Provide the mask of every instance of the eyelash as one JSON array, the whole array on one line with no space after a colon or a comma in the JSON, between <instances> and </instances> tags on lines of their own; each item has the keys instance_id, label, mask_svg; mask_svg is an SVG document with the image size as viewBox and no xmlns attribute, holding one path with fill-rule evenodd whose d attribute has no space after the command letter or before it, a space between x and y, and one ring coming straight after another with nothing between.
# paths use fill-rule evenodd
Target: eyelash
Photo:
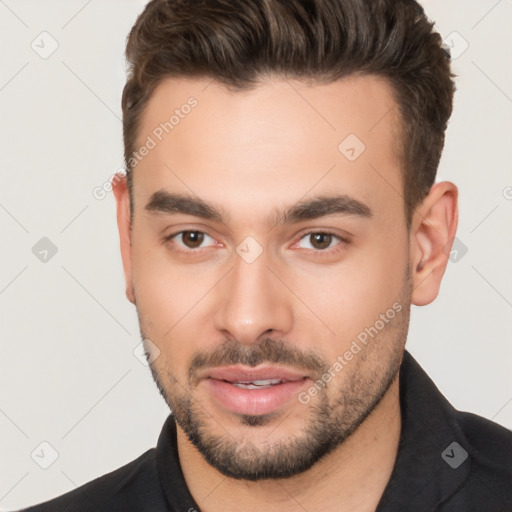
<instances>
[{"instance_id":1,"label":"eyelash","mask_svg":"<svg viewBox=\"0 0 512 512\"><path fill-rule=\"evenodd\" d=\"M299 241L308 236L313 234L317 234L331 236L338 239L341 242L332 248L322 250L306 249L309 251L315 256L321 256L327 254L331 255L336 254L342 250L344 246L349 244L350 240L334 233L326 231L311 230L301 235ZM183 230L164 237L163 241L168 242L179 235L187 233L197 233L209 236L208 233L198 230ZM186 254L201 253L204 248L194 249L185 249L179 248L178 251Z\"/></svg>"}]
</instances>

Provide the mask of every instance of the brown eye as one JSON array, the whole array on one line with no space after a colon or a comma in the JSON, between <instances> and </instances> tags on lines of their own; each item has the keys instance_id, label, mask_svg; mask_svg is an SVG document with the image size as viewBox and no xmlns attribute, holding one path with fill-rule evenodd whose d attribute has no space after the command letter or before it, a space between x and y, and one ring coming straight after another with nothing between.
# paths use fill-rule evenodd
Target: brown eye
<instances>
[{"instance_id":1,"label":"brown eye","mask_svg":"<svg viewBox=\"0 0 512 512\"><path fill-rule=\"evenodd\" d=\"M311 244L315 249L322 250L326 249L330 246L332 239L332 235L323 233L313 233L309 235Z\"/></svg>"},{"instance_id":2,"label":"brown eye","mask_svg":"<svg viewBox=\"0 0 512 512\"><path fill-rule=\"evenodd\" d=\"M326 253L331 254L343 249L349 244L349 240L348 240L330 232L324 232L312 231L303 235L299 242L299 248L308 249L311 253L320 255ZM308 245L303 245L305 241Z\"/></svg>"},{"instance_id":3,"label":"brown eye","mask_svg":"<svg viewBox=\"0 0 512 512\"><path fill-rule=\"evenodd\" d=\"M209 246L215 246L215 240L206 233L199 231L188 230L175 233L165 237L165 241L169 242L183 252L200 252L194 249L202 249L208 247L202 244L209 238L214 242Z\"/></svg>"},{"instance_id":4,"label":"brown eye","mask_svg":"<svg viewBox=\"0 0 512 512\"><path fill-rule=\"evenodd\" d=\"M185 246L189 248L196 248L200 246L204 239L204 233L196 231L186 231L181 233L182 235L182 241Z\"/></svg>"}]
</instances>

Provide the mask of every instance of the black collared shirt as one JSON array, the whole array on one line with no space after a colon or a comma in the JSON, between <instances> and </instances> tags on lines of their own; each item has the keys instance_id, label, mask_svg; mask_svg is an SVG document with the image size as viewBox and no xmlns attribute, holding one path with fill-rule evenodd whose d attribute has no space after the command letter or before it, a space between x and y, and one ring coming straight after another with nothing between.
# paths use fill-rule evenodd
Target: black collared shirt
<instances>
[{"instance_id":1,"label":"black collared shirt","mask_svg":"<svg viewBox=\"0 0 512 512\"><path fill-rule=\"evenodd\" d=\"M375 512L512 512L512 432L495 423L473 414L460 412L452 407L412 356L405 351L400 373L400 396L402 427L398 453L392 474ZM172 413L167 419L160 434L157 445L123 467L89 482L76 489L50 501L22 510L25 512L200 512L186 485L178 458L175 423Z\"/></svg>"}]
</instances>

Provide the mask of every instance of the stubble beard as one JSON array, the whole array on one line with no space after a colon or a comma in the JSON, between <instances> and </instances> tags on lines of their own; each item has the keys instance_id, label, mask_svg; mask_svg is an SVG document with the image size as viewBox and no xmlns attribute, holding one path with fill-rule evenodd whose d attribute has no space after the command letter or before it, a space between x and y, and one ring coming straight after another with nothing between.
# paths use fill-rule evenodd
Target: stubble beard
<instances>
[{"instance_id":1,"label":"stubble beard","mask_svg":"<svg viewBox=\"0 0 512 512\"><path fill-rule=\"evenodd\" d=\"M366 419L382 400L398 376L409 325L411 288L407 270L407 279L398 302L403 306L401 312L342 369L344 384L334 397L327 392L329 385L306 405L297 403L304 408L303 416L307 416L304 427L292 437L287 433L280 440L261 448L251 441L234 438L192 396L193 387L183 382L179 383L168 371L159 376L154 365L150 365L154 380L162 396L170 408L178 425L209 464L223 474L231 478L252 481L293 477L313 467L318 461L341 445ZM254 366L262 362L287 363L291 361L310 361L307 355L297 353L287 345L277 340L266 338L258 345L247 347L230 340L205 360L203 355L197 355L203 363L215 361L226 364L244 363ZM239 420L241 425L255 428L275 422L277 426L272 436L276 438L279 428L280 416L270 415L240 415ZM319 376L329 365L323 360L324 369L318 371Z\"/></svg>"}]
</instances>

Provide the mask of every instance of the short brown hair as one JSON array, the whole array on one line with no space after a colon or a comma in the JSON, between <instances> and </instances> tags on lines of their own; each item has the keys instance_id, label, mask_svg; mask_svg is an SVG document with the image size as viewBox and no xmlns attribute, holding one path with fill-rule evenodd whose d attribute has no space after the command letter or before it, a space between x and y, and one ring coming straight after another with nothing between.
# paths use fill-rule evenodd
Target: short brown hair
<instances>
[{"instance_id":1,"label":"short brown hair","mask_svg":"<svg viewBox=\"0 0 512 512\"><path fill-rule=\"evenodd\" d=\"M450 57L421 6L412 0L151 0L139 16L128 37L126 55L129 66L127 79L122 98L125 161L133 214L132 169L130 158L134 151L141 114L152 92L161 80L168 77L212 77L233 91L253 88L264 75L295 78L314 83L328 83L352 74L375 75L386 78L391 87L400 112L402 140L400 146L403 168L405 216L409 227L414 209L428 193L434 182L444 143L445 132L451 112L455 86L450 68Z\"/></svg>"}]
</instances>

